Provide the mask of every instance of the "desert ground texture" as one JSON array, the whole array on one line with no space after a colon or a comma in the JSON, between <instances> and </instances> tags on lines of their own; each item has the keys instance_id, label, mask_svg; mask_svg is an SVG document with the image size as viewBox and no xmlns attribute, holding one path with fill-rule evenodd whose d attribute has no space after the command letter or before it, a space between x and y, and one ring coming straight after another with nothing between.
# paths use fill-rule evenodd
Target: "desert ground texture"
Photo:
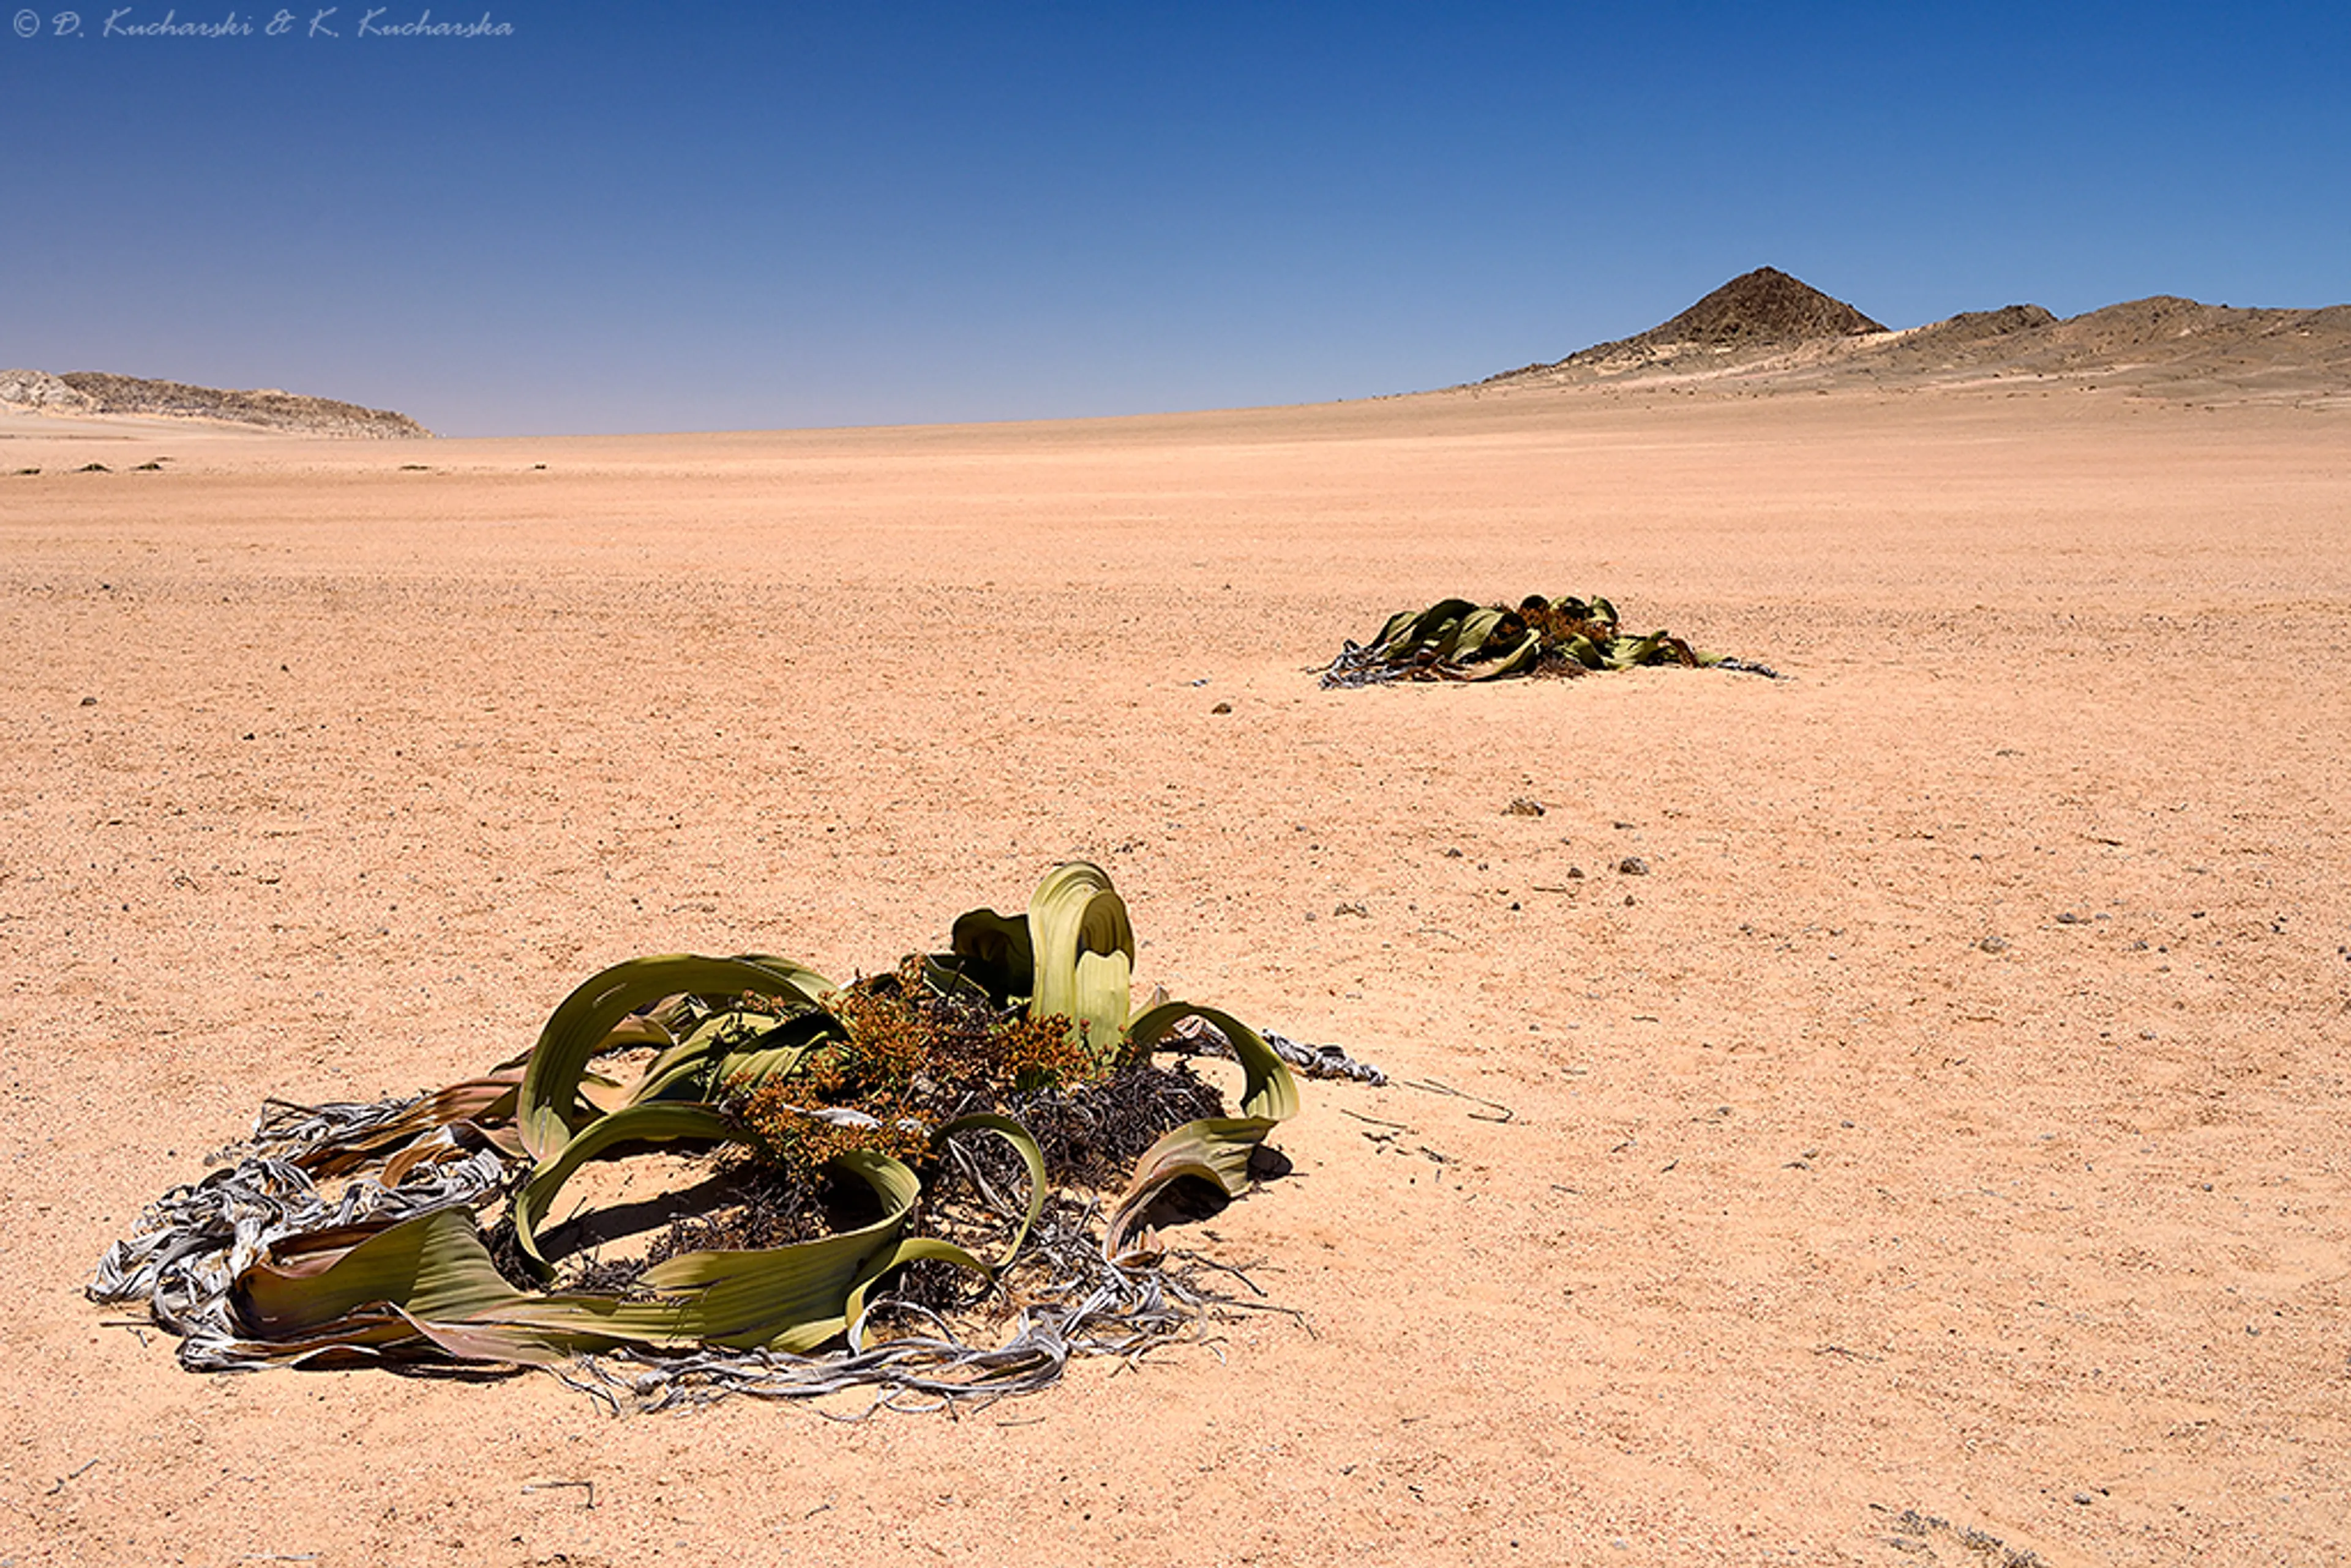
<instances>
[{"instance_id":1,"label":"desert ground texture","mask_svg":"<svg viewBox=\"0 0 2351 1568\"><path fill-rule=\"evenodd\" d=\"M0 981L6 1270L0 1273L0 1563L770 1563L2329 1564L2351 1556L2351 423L2341 400L2226 404L2032 386L1768 397L1561 390L1057 424L657 437L346 442L20 416L0 429ZM960 910L1015 906L1066 857L1109 868L1143 939L1136 979L1382 1065L1388 1087L1315 1082L1274 1141L1292 1165L1191 1237L1298 1315L1249 1314L1130 1367L1081 1363L1055 1391L956 1416L883 1414L859 1425L753 1401L618 1419L547 1375L472 1383L354 1372L190 1375L165 1335L80 1294L104 1247L247 1126L264 1097L360 1101L453 1082L522 1050L569 989L605 964L647 952L781 952L846 976L939 944ZM1782 674L1647 669L1581 680L1319 690L1311 670L1399 608L1571 591Z\"/></svg>"}]
</instances>

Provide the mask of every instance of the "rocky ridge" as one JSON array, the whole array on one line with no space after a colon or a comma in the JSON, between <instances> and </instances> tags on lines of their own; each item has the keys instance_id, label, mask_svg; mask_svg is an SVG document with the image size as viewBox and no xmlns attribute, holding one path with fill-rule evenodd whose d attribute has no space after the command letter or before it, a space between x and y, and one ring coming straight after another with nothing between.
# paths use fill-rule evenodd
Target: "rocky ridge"
<instances>
[{"instance_id":1,"label":"rocky ridge","mask_svg":"<svg viewBox=\"0 0 2351 1568\"><path fill-rule=\"evenodd\" d=\"M1736 278L1673 319L1639 334L1489 378L1479 390L1622 384L1691 392L1709 389L1750 395L1850 387L1894 390L2053 382L2113 386L2147 395L2189 401L2261 399L2333 402L2351 396L2351 305L2311 309L2263 309L2210 305L2168 295L2131 301L2064 319L2034 303L1966 312L1913 329L1888 329L1852 307L1768 267Z\"/></svg>"},{"instance_id":2,"label":"rocky ridge","mask_svg":"<svg viewBox=\"0 0 2351 1568\"><path fill-rule=\"evenodd\" d=\"M407 415L344 402L273 390L225 390L96 371L49 372L35 370L0 370L0 408L59 416L89 417L124 416L201 421L297 434L365 439L428 438L433 433Z\"/></svg>"}]
</instances>

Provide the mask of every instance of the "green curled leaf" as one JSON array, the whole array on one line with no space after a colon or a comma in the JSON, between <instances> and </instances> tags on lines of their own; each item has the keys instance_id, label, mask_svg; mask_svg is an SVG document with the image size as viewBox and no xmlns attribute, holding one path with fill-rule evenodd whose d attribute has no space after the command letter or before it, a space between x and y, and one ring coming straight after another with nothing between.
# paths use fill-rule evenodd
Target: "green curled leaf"
<instances>
[{"instance_id":1,"label":"green curled leaf","mask_svg":"<svg viewBox=\"0 0 2351 1568\"><path fill-rule=\"evenodd\" d=\"M1036 964L1028 915L1006 916L987 907L967 912L954 922L950 938L951 958L959 961L961 973L984 988L998 1006L1029 998L1036 984Z\"/></svg>"},{"instance_id":2,"label":"green curled leaf","mask_svg":"<svg viewBox=\"0 0 2351 1568\"><path fill-rule=\"evenodd\" d=\"M918 1190L914 1172L886 1156L854 1153L834 1165L865 1180L883 1204L883 1218L855 1230L771 1249L686 1253L650 1269L640 1282L649 1298L621 1298L569 1292L540 1296L520 1292L500 1278L468 1210L436 1210L377 1229L361 1227L306 1237L251 1268L239 1279L234 1305L244 1337L225 1348L243 1364L419 1360L433 1347L459 1360L546 1365L571 1355L635 1345L810 1351L844 1332L849 1292L894 1245Z\"/></svg>"},{"instance_id":3,"label":"green curled leaf","mask_svg":"<svg viewBox=\"0 0 2351 1568\"><path fill-rule=\"evenodd\" d=\"M1419 619L1419 612L1411 611L1402 611L1390 617L1369 644L1373 650L1387 649L1397 641L1403 633Z\"/></svg>"},{"instance_id":4,"label":"green curled leaf","mask_svg":"<svg viewBox=\"0 0 2351 1568\"><path fill-rule=\"evenodd\" d=\"M1029 1009L1033 1018L1066 1017L1100 1061L1116 1053L1131 1004L1131 977L1136 943L1125 905L1099 865L1077 861L1061 866L1044 879L1032 897L1027 923L1033 946L1035 981Z\"/></svg>"},{"instance_id":5,"label":"green curled leaf","mask_svg":"<svg viewBox=\"0 0 2351 1568\"><path fill-rule=\"evenodd\" d=\"M631 1095L632 1103L661 1100L716 1100L721 1091L747 1079L747 1090L795 1070L820 1044L846 1037L846 1030L831 1013L815 1008L780 1020L741 1012L719 1014L705 1021L687 1040L654 1060Z\"/></svg>"},{"instance_id":6,"label":"green curled leaf","mask_svg":"<svg viewBox=\"0 0 2351 1568\"><path fill-rule=\"evenodd\" d=\"M1509 612L1490 607L1478 610L1464 617L1459 626L1451 650L1439 656L1464 662L1481 653L1489 641L1509 615Z\"/></svg>"},{"instance_id":7,"label":"green curled leaf","mask_svg":"<svg viewBox=\"0 0 2351 1568\"><path fill-rule=\"evenodd\" d=\"M1409 656L1440 637L1464 615L1478 608L1471 601L1458 598L1443 600L1421 612L1405 612L1389 619L1373 650L1385 656Z\"/></svg>"},{"instance_id":8,"label":"green curled leaf","mask_svg":"<svg viewBox=\"0 0 2351 1568\"><path fill-rule=\"evenodd\" d=\"M524 1252L544 1271L548 1263L538 1247L538 1230L561 1187L581 1166L612 1146L632 1142L662 1143L692 1140L731 1141L736 1135L732 1122L714 1108L705 1104L651 1103L628 1106L596 1120L569 1140L554 1158L538 1165L513 1202L513 1216L517 1239Z\"/></svg>"},{"instance_id":9,"label":"green curled leaf","mask_svg":"<svg viewBox=\"0 0 2351 1568\"><path fill-rule=\"evenodd\" d=\"M1128 1237L1153 1200L1176 1180L1189 1177L1208 1181L1229 1197L1238 1197L1248 1186L1250 1155L1278 1123L1265 1116L1203 1118L1177 1127L1158 1139L1141 1158L1128 1186L1111 1209L1103 1242L1104 1254L1115 1262L1129 1257Z\"/></svg>"},{"instance_id":10,"label":"green curled leaf","mask_svg":"<svg viewBox=\"0 0 2351 1568\"><path fill-rule=\"evenodd\" d=\"M816 1006L819 994L810 988L814 973L796 967L770 967L758 960L674 955L635 959L607 968L573 991L550 1017L525 1065L517 1119L522 1143L536 1163L552 1159L588 1115L580 1108L579 1088L585 1069L615 1025L632 1012L668 997L683 994L737 996L746 992L799 1005Z\"/></svg>"},{"instance_id":11,"label":"green curled leaf","mask_svg":"<svg viewBox=\"0 0 2351 1568\"><path fill-rule=\"evenodd\" d=\"M848 1295L875 1257L894 1244L919 1193L914 1173L896 1159L867 1152L852 1152L831 1164L864 1180L883 1203L883 1218L855 1229L769 1249L696 1251L672 1258L646 1271L638 1284L650 1297L612 1298L575 1292L544 1297L523 1296L475 1314L462 1325L468 1333L508 1335L521 1341L535 1333L606 1349L630 1343L683 1347L695 1344L807 1352L844 1332Z\"/></svg>"},{"instance_id":12,"label":"green curled leaf","mask_svg":"<svg viewBox=\"0 0 2351 1568\"><path fill-rule=\"evenodd\" d=\"M885 1211L880 1219L856 1229L770 1249L691 1252L664 1261L643 1275L640 1284L668 1300L621 1302L606 1320L625 1336L674 1343L695 1343L800 1352L813 1349L845 1330L847 1295L873 1255L895 1242L919 1196L919 1180L911 1169L893 1157L855 1150L833 1161L833 1167L861 1177L873 1190ZM537 1321L526 1310L521 1321Z\"/></svg>"},{"instance_id":13,"label":"green curled leaf","mask_svg":"<svg viewBox=\"0 0 2351 1568\"><path fill-rule=\"evenodd\" d=\"M847 1295L842 1314L852 1351L865 1350L862 1333L870 1291L878 1281L903 1265L925 1260L946 1262L993 1279L997 1270L956 1243L936 1237L902 1238L866 1261Z\"/></svg>"},{"instance_id":14,"label":"green curled leaf","mask_svg":"<svg viewBox=\"0 0 2351 1568\"><path fill-rule=\"evenodd\" d=\"M1534 667L1541 656L1541 637L1540 632L1531 630L1524 634L1516 644L1498 659L1473 668L1467 677L1472 680L1494 679L1522 673Z\"/></svg>"},{"instance_id":15,"label":"green curled leaf","mask_svg":"<svg viewBox=\"0 0 2351 1568\"><path fill-rule=\"evenodd\" d=\"M1029 1178L1029 1197L1023 1218L1003 1254L996 1262L979 1265L991 1275L1012 1263L1040 1215L1049 1185L1041 1149L1033 1134L1017 1120L998 1113L984 1112L969 1113L938 1128L931 1137L935 1148L960 1132L978 1130L993 1131L1008 1142L1022 1160Z\"/></svg>"},{"instance_id":16,"label":"green curled leaf","mask_svg":"<svg viewBox=\"0 0 2351 1568\"><path fill-rule=\"evenodd\" d=\"M1155 1048L1177 1023L1189 1017L1199 1017L1219 1030L1230 1043L1246 1076L1243 1108L1246 1116L1279 1122L1296 1114L1301 1103L1297 1082L1290 1068L1257 1031L1222 1010L1180 1001L1170 1001L1137 1016L1128 1029L1131 1053L1138 1057Z\"/></svg>"}]
</instances>

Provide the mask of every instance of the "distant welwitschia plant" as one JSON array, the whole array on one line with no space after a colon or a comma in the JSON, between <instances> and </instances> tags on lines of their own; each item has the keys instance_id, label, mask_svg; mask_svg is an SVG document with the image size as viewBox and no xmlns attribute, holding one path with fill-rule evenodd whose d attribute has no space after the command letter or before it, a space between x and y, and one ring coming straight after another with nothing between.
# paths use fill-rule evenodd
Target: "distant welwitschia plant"
<instances>
[{"instance_id":1,"label":"distant welwitschia plant","mask_svg":"<svg viewBox=\"0 0 2351 1568\"><path fill-rule=\"evenodd\" d=\"M1607 599L1530 595L1514 609L1502 605L1481 606L1467 599L1445 599L1424 610L1398 612L1364 644L1350 640L1321 676L1324 687L1352 687L1405 679L1479 681L1512 676L1566 676L1652 665L1728 668L1772 676L1770 668L1700 650L1665 630L1637 636L1623 633L1615 608Z\"/></svg>"}]
</instances>

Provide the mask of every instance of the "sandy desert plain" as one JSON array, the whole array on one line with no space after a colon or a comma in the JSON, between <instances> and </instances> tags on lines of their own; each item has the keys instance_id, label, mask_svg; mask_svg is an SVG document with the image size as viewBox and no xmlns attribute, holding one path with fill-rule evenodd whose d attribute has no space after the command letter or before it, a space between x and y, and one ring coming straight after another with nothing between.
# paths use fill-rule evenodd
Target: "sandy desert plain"
<instances>
[{"instance_id":1,"label":"sandy desert plain","mask_svg":"<svg viewBox=\"0 0 2351 1568\"><path fill-rule=\"evenodd\" d=\"M1567 388L1070 423L660 437L341 442L16 416L0 440L0 650L13 741L0 765L0 1059L6 1096L0 1563L2333 1563L2351 1555L2351 409L2339 398L2204 401L2032 383L1771 396ZM517 1051L587 973L640 952L774 950L846 975L938 943L956 911L1010 904L1067 856L1112 869L1143 937L1138 979L1510 1108L1405 1087L1317 1083L1275 1140L1295 1166L1205 1224L1201 1239L1292 1308L984 1412L840 1423L756 1402L618 1419L545 1375L473 1384L350 1372L198 1376L80 1286L146 1202L243 1133L264 1096L360 1100L448 1082ZM1778 668L1785 679L1668 668L1570 681L1320 691L1310 669L1400 607L1565 590Z\"/></svg>"}]
</instances>

